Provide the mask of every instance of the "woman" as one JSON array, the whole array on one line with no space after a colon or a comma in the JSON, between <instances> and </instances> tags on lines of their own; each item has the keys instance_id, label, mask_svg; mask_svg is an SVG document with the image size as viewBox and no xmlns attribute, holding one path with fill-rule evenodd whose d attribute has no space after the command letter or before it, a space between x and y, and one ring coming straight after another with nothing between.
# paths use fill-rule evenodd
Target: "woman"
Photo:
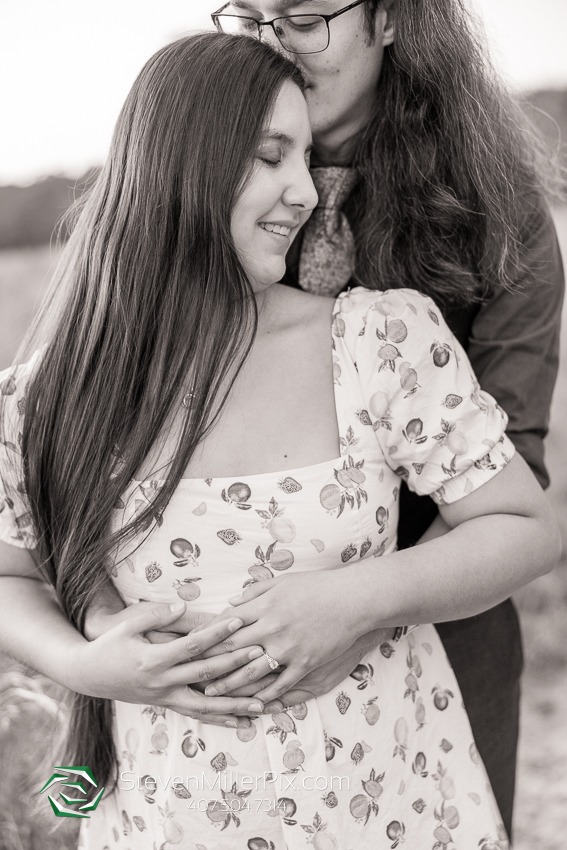
<instances>
[{"instance_id":1,"label":"woman","mask_svg":"<svg viewBox=\"0 0 567 850\"><path fill-rule=\"evenodd\" d=\"M505 846L506 841L451 670L433 626L425 626L368 654L341 686L324 696L237 729L206 727L183 716L207 709L239 715L263 710L248 699L184 693L183 714L161 708L152 697L165 688L180 692L184 683L223 677L226 689L239 685L242 666L258 677L283 664L289 685L330 658L338 658L373 630L400 622L399 585L417 622L481 611L556 563L558 532L540 489L504 434L506 415L478 387L464 354L431 301L408 289L376 294L362 289L327 300L279 286L288 247L318 200L308 173L310 130L298 72L286 60L254 41L207 34L170 45L148 61L129 96L117 125L109 160L86 203L61 263L58 317L36 357L2 375L4 508L0 515L4 626L8 648L91 699L78 701L67 764L88 764L99 782L114 781L114 791L103 799L83 835L84 846L166 846L292 848L392 847L407 839L414 846ZM172 606L169 623L196 600L218 620L184 639L148 648L134 637L157 623L145 613L88 644L36 589L24 599L22 589L35 565L30 550L52 582L69 621L81 629L87 605L109 575L129 607L144 599ZM408 552L395 553L399 482L436 497L449 533ZM145 690L146 708L131 705L134 688ZM22 628L23 620L42 636L42 648ZM319 648L305 651L312 630L320 636ZM231 598L237 617L225 617Z\"/></svg>"}]
</instances>

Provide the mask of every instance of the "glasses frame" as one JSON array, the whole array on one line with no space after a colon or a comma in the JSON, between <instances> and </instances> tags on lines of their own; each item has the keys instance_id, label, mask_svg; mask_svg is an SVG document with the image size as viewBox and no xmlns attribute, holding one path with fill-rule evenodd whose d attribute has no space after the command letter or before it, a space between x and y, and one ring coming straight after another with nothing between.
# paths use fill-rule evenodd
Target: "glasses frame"
<instances>
[{"instance_id":1,"label":"glasses frame","mask_svg":"<svg viewBox=\"0 0 567 850\"><path fill-rule=\"evenodd\" d=\"M223 31L218 19L224 17L236 18L255 22L257 29L257 39L262 42L262 27L271 27L275 36L282 47L286 52L296 55L311 55L323 52L329 47L331 36L329 24L332 20L354 8L366 3L369 0L355 0L355 1L331 14L327 15L321 14L307 14L280 16L270 21L260 21L247 15L233 15L223 14L223 10L229 6L230 2L227 3L216 12L211 15L213 23L219 32ZM318 17L325 21L327 29L327 43L325 47L320 50L312 51L292 51L283 44L278 34L274 25L277 21L299 18L308 18Z\"/></svg>"}]
</instances>

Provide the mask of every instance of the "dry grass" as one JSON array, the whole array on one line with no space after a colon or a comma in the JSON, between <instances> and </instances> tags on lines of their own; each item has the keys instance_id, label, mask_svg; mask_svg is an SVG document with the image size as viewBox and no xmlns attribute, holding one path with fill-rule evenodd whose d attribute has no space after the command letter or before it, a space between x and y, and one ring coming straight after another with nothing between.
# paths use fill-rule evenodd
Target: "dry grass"
<instances>
[{"instance_id":1,"label":"dry grass","mask_svg":"<svg viewBox=\"0 0 567 850\"><path fill-rule=\"evenodd\" d=\"M565 850L567 829L567 593L567 561L566 557L554 573L535 582L517 595L523 627L526 661L523 691L522 724L515 817L515 850ZM64 819L56 821L48 810L45 818L40 818L33 810L38 791L53 763L51 753L64 718L63 689L0 655L0 748L3 756L0 774L0 850L75 850L77 825ZM0 292L2 296L2 310L0 314L0 370L6 366L25 329L55 256L46 248L0 252ZM567 347L563 346L561 370L553 405L550 434L546 444L547 460L554 479L549 494L561 523L566 552L567 548L567 472L564 425L567 420ZM567 210L561 210L556 217L564 254L567 258ZM39 766L42 759L46 761L43 773ZM564 335L567 340L567 309ZM52 828L61 824L61 828L54 833Z\"/></svg>"}]
</instances>

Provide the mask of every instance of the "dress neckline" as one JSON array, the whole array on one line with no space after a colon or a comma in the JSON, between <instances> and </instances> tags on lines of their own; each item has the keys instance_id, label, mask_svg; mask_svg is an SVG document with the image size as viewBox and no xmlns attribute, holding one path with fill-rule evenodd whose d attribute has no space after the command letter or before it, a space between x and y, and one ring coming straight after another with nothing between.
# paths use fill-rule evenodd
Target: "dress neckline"
<instances>
[{"instance_id":1,"label":"dress neckline","mask_svg":"<svg viewBox=\"0 0 567 850\"><path fill-rule=\"evenodd\" d=\"M181 478L178 485L184 482L193 483L219 481L224 482L229 481L234 482L240 479L260 479L269 476L290 477L294 474L301 475L306 475L311 471L315 472L320 469L325 469L329 466L343 463L347 455L343 455L315 464L291 469L270 471L259 473L224 476L218 476L207 478ZM352 290L347 290L338 294L334 300L331 316L333 321L338 309L340 312L340 301ZM138 485L151 481L162 483L166 480L147 475L143 480L132 478L131 483ZM337 388L334 382L333 389L338 428L340 433L339 401L337 397ZM348 452L353 457L361 452ZM331 341L332 339L332 323L331 325ZM364 452L365 457L370 453Z\"/></svg>"}]
</instances>

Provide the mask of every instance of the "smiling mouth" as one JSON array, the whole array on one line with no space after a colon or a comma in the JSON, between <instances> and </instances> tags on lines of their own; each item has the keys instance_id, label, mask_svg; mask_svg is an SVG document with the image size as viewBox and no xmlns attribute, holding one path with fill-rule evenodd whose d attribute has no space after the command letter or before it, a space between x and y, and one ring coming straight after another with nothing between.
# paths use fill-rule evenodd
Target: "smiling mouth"
<instances>
[{"instance_id":1,"label":"smiling mouth","mask_svg":"<svg viewBox=\"0 0 567 850\"><path fill-rule=\"evenodd\" d=\"M269 234L270 233L275 233L279 236L283 236L288 237L291 232L291 227L287 227L283 224L272 224L267 221L262 221L258 224L263 230L267 230Z\"/></svg>"},{"instance_id":2,"label":"smiling mouth","mask_svg":"<svg viewBox=\"0 0 567 850\"><path fill-rule=\"evenodd\" d=\"M260 222L259 225L261 228L269 232L285 237L289 237L291 232L291 228L283 225L274 224L265 222Z\"/></svg>"}]
</instances>

